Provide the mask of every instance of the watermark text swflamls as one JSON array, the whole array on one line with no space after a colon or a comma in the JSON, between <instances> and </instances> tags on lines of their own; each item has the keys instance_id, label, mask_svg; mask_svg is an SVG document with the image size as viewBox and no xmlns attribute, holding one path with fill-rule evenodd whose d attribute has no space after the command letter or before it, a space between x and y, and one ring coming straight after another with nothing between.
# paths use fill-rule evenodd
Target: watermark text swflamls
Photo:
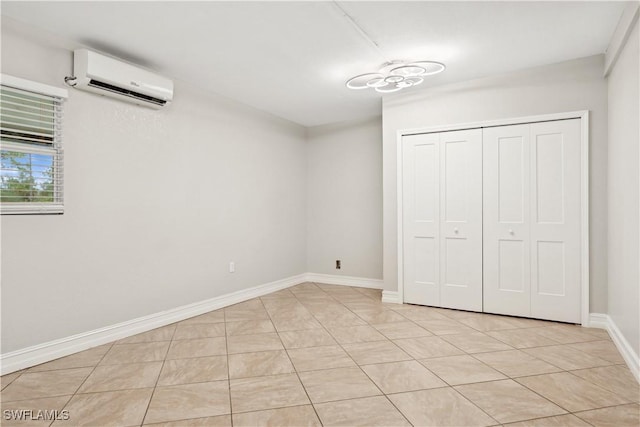
<instances>
[{"instance_id":1,"label":"watermark text swflamls","mask_svg":"<svg viewBox=\"0 0 640 427\"><path fill-rule=\"evenodd\" d=\"M10 420L17 421L51 421L70 420L69 410L44 410L8 409L3 411L3 418L8 421Z\"/></svg>"}]
</instances>

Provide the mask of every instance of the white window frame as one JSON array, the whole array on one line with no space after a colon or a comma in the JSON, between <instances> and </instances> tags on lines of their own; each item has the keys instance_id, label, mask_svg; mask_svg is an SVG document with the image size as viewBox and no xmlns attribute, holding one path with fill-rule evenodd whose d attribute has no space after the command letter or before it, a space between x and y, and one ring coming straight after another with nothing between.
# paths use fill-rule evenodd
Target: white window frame
<instances>
[{"instance_id":1,"label":"white window frame","mask_svg":"<svg viewBox=\"0 0 640 427\"><path fill-rule=\"evenodd\" d=\"M0 211L2 215L13 214L60 214L64 213L64 203L62 192L58 193L58 189L63 185L63 176L61 172L56 175L54 186L56 193L54 196L54 202L40 203L0 203ZM0 85L64 100L68 99L68 90L28 80L5 74L0 74ZM0 148L3 150L14 151L31 154L42 154L53 155L56 168L62 169L63 150L62 149L62 138L57 138L54 142L55 146L51 147L40 146L10 142L2 142ZM60 116L56 118L56 125L60 125L63 117Z\"/></svg>"}]
</instances>

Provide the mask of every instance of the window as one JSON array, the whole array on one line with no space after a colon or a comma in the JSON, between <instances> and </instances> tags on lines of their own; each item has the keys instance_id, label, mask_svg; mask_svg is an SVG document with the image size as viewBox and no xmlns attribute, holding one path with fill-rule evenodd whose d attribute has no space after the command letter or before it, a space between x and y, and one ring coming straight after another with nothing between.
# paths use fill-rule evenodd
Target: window
<instances>
[{"instance_id":1,"label":"window","mask_svg":"<svg viewBox=\"0 0 640 427\"><path fill-rule=\"evenodd\" d=\"M28 81L2 74L0 84L0 202L2 214L63 213L63 155L61 135L62 104L67 95L66 90Z\"/></svg>"}]
</instances>

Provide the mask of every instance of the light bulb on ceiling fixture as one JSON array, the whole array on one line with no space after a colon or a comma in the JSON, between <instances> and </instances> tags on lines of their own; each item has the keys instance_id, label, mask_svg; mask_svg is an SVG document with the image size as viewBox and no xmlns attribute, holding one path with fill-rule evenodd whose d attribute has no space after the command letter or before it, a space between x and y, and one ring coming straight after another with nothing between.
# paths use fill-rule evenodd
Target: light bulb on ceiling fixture
<instances>
[{"instance_id":1,"label":"light bulb on ceiling fixture","mask_svg":"<svg viewBox=\"0 0 640 427\"><path fill-rule=\"evenodd\" d=\"M445 70L444 64L432 61L416 61L412 62L404 61L391 61L383 65L378 72L361 74L350 79L345 83L348 88L357 90L371 88L380 93L389 93L396 92L404 88L412 87L420 84L424 81L424 77L439 73Z\"/></svg>"}]
</instances>

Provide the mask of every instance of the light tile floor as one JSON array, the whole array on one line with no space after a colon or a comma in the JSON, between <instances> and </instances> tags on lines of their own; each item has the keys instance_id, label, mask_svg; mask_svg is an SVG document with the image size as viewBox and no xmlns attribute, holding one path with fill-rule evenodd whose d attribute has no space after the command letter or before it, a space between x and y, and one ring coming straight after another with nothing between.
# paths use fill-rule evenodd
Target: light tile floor
<instances>
[{"instance_id":1,"label":"light tile floor","mask_svg":"<svg viewBox=\"0 0 640 427\"><path fill-rule=\"evenodd\" d=\"M149 425L162 426L478 426L503 425L534 426L640 426L640 388L605 331L558 323L408 305L382 304L380 291L340 286L307 283L1 377L2 411L18 409L67 410L71 419L55 421L52 425L131 426ZM19 422L3 419L2 425L46 425L50 422Z\"/></svg>"}]
</instances>

